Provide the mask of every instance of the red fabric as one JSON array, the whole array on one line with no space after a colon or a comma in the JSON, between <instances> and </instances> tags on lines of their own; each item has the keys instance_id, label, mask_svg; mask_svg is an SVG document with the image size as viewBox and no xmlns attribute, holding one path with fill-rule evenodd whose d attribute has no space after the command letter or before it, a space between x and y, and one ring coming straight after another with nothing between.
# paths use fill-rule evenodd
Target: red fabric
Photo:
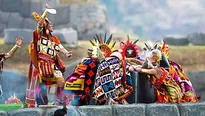
<instances>
[{"instance_id":1,"label":"red fabric","mask_svg":"<svg viewBox=\"0 0 205 116\"><path fill-rule=\"evenodd\" d=\"M55 36L52 37L53 41L54 42L59 45L60 44L61 44L59 39Z\"/></svg>"}]
</instances>

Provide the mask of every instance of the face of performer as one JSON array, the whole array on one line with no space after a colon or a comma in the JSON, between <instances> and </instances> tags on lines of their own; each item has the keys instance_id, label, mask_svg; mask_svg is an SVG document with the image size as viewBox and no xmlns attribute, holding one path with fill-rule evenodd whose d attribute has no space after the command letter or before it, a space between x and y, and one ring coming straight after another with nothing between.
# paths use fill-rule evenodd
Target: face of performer
<instances>
[{"instance_id":1,"label":"face of performer","mask_svg":"<svg viewBox=\"0 0 205 116\"><path fill-rule=\"evenodd\" d=\"M53 32L53 26L51 22L50 21L46 21L47 23L47 27L46 28L51 32Z\"/></svg>"},{"instance_id":2,"label":"face of performer","mask_svg":"<svg viewBox=\"0 0 205 116\"><path fill-rule=\"evenodd\" d=\"M129 46L128 46L126 50L126 54L125 54L127 58L132 58L136 57L136 54L133 47Z\"/></svg>"},{"instance_id":3,"label":"face of performer","mask_svg":"<svg viewBox=\"0 0 205 116\"><path fill-rule=\"evenodd\" d=\"M151 51L149 57L148 57L152 63L153 65L157 63L161 57L161 52L160 51L155 49L156 50Z\"/></svg>"}]
</instances>

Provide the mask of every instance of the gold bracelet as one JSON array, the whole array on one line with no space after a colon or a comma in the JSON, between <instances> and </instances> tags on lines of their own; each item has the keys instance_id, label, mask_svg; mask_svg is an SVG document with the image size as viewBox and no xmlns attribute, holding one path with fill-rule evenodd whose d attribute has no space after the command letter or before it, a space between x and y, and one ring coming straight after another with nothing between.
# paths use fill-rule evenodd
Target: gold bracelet
<instances>
[{"instance_id":1,"label":"gold bracelet","mask_svg":"<svg viewBox=\"0 0 205 116\"><path fill-rule=\"evenodd\" d=\"M21 46L16 44L15 45L16 47L21 48Z\"/></svg>"}]
</instances>

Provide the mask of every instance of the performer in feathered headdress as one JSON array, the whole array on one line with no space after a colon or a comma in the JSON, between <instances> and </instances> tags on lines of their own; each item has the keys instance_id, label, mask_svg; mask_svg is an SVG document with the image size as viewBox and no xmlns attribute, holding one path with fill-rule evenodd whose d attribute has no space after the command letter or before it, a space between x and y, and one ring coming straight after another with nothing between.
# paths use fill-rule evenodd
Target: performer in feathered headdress
<instances>
[{"instance_id":1,"label":"performer in feathered headdress","mask_svg":"<svg viewBox=\"0 0 205 116\"><path fill-rule=\"evenodd\" d=\"M88 52L88 57L84 58L79 65L76 66L72 74L71 74L67 77L66 82L64 87L65 97L64 99L68 101L64 101L67 102L71 101L71 105L88 105L92 96L92 91L93 85L95 78L97 70L99 63L107 57L109 57L113 50L114 50L115 44L112 39L112 35L111 34L107 40L106 35L105 33L104 39L100 36L96 35L96 37L94 37L94 40L90 40L91 45L93 49L89 49Z\"/></svg>"},{"instance_id":2,"label":"performer in feathered headdress","mask_svg":"<svg viewBox=\"0 0 205 116\"><path fill-rule=\"evenodd\" d=\"M132 70L135 71L142 73L144 73L150 75L148 81L149 79L150 84L154 86L156 97L157 98L155 102L160 103L179 103L183 102L182 98L182 94L181 89L174 79L172 78L171 77L168 71L166 71L164 67L160 67L158 64L158 63L161 59L161 51L157 49L152 49L154 50L151 50L149 55L146 59L145 64L147 61L147 59L150 63L146 64L148 65L148 67L144 67L144 65L136 65L132 67ZM141 78L143 77L138 77ZM152 66L149 66L150 65Z\"/></svg>"},{"instance_id":3,"label":"performer in feathered headdress","mask_svg":"<svg viewBox=\"0 0 205 116\"><path fill-rule=\"evenodd\" d=\"M194 102L198 101L198 97L197 97L190 81L184 74L182 71L181 66L176 63L168 59L169 57L169 48L167 44L163 41L162 40L153 44L149 42L145 43L146 47L147 56L145 61L141 67L137 67L135 70L140 71L138 72L149 74L150 76L149 78L150 84L154 85L156 97L157 97L157 102L164 103L173 103L190 102Z\"/></svg>"},{"instance_id":4,"label":"performer in feathered headdress","mask_svg":"<svg viewBox=\"0 0 205 116\"><path fill-rule=\"evenodd\" d=\"M164 41L160 40L162 41L157 41L155 44L154 48L157 49L157 47L160 51L161 49L162 55L162 57L160 61L160 66L165 68L169 72L173 79L177 82L181 89L183 94L183 98L184 102L197 102L199 99L199 97L197 96L195 91L190 80L189 79L184 73L182 67L177 63L172 60L169 59L169 53L170 55L169 50L170 50L168 44Z\"/></svg>"},{"instance_id":5,"label":"performer in feathered headdress","mask_svg":"<svg viewBox=\"0 0 205 116\"><path fill-rule=\"evenodd\" d=\"M46 9L44 12L41 16L35 12L32 13L34 17L34 18L37 22L37 27L33 32L33 39L29 47L29 49L31 64L29 70L29 86L27 90L26 103L29 104L35 104L35 99L37 99L37 104L40 105L47 105L48 103L48 99L47 92L48 94L47 86L57 85L58 95L60 95L60 94L63 89L64 83L64 79L62 73L64 73L65 69L64 64L60 58L59 59L58 53L60 52L64 54L68 57L69 57L73 54L72 53L66 50L62 45L59 40L56 36L52 35L53 30L53 26L46 16L49 14L56 14L56 10L51 8L51 7L46 4ZM36 87L38 87L38 88L36 91ZM35 92L37 91L37 95Z\"/></svg>"},{"instance_id":6,"label":"performer in feathered headdress","mask_svg":"<svg viewBox=\"0 0 205 116\"><path fill-rule=\"evenodd\" d=\"M120 49L115 51L108 57L100 63L97 71L95 83L93 96L96 100L98 105L99 104L105 104L108 98L109 100L109 104L127 104L126 98L131 94L133 90L132 85L132 81L130 73L130 68L131 64L127 61L131 59L136 59L138 56L138 50L135 44L138 40L134 42L130 41L128 35L128 39L125 43L121 42L121 47Z\"/></svg>"}]
</instances>

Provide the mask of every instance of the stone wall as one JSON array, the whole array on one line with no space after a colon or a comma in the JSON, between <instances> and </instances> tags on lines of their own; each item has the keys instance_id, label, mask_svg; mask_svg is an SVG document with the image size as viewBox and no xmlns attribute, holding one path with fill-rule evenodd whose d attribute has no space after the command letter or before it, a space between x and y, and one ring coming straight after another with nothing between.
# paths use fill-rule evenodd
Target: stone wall
<instances>
[{"instance_id":1,"label":"stone wall","mask_svg":"<svg viewBox=\"0 0 205 116\"><path fill-rule=\"evenodd\" d=\"M138 104L118 105L112 105L96 106L88 105L90 106L71 107L67 107L68 111L67 116L204 116L205 112L205 104L204 102L202 103L194 103L174 104ZM57 109L59 109L60 108L46 109L35 108L33 109L21 109L14 111L0 111L0 116L52 116L53 112Z\"/></svg>"},{"instance_id":2,"label":"stone wall","mask_svg":"<svg viewBox=\"0 0 205 116\"><path fill-rule=\"evenodd\" d=\"M78 34L78 39L82 40L83 39L92 39L92 37L96 34L104 34L105 32L109 33L107 17L106 12L106 8L103 6L99 4L98 5L94 4L88 4L84 3L86 4L82 4L62 5L55 5L54 7L57 11L57 15L49 15L49 20L53 23L54 27L54 29L71 28L77 30ZM32 30L36 28L36 23L31 15L34 11L40 14L43 12L44 6L44 2L46 1L38 0L0 0L0 37L4 37L4 29L12 28L23 29L32 29Z\"/></svg>"}]
</instances>

